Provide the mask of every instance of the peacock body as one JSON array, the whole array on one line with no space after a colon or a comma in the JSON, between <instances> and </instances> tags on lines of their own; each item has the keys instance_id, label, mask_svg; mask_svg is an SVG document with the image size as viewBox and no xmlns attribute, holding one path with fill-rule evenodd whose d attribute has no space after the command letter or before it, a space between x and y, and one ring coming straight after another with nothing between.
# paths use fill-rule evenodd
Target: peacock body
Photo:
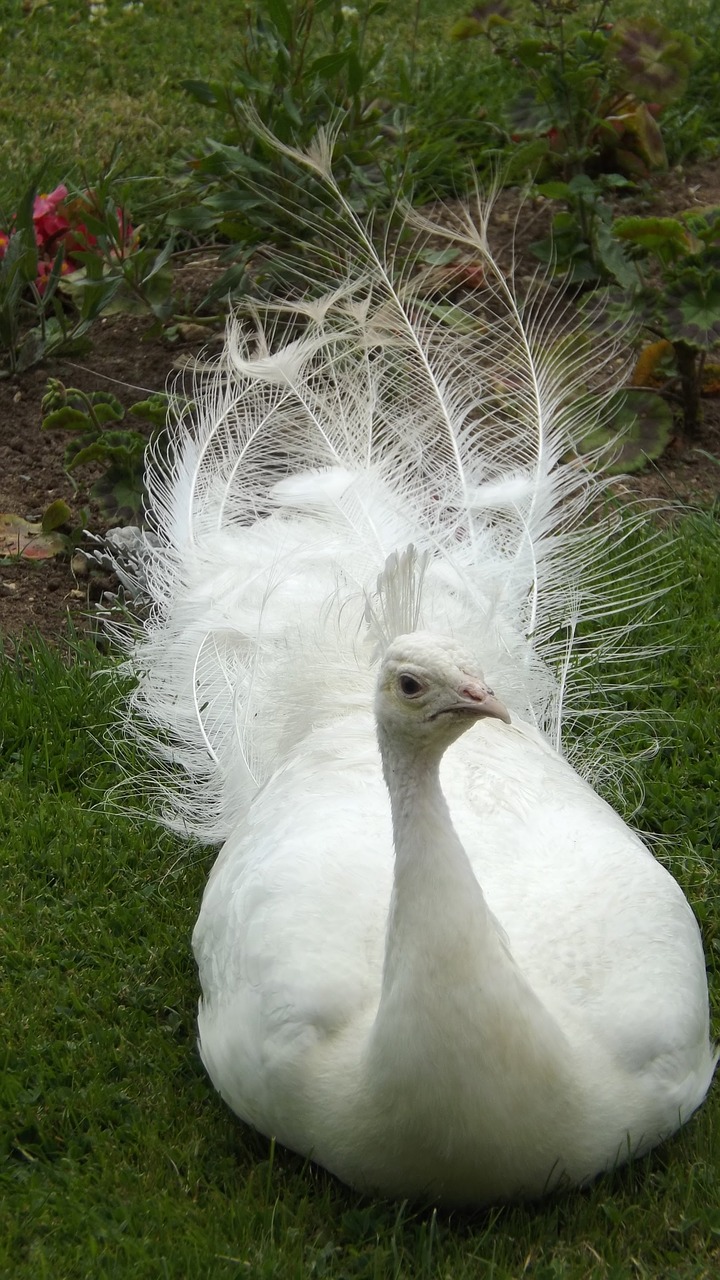
<instances>
[{"instance_id":1,"label":"peacock body","mask_svg":"<svg viewBox=\"0 0 720 1280\"><path fill-rule=\"evenodd\" d=\"M275 309L294 328L277 339L275 321L230 329L220 366L197 380L195 421L178 426L170 453L156 458L149 479L151 526L145 573L154 608L129 660L137 678L127 721L153 754L159 818L178 831L222 847L209 879L193 938L200 976L199 1044L211 1080L238 1116L361 1189L461 1204L534 1196L564 1182L581 1183L673 1133L702 1102L714 1070L703 951L693 914L677 883L590 784L609 768L615 694L632 676L626 643L648 600L647 550L637 549L632 521L600 511L606 482L577 455L578 442L602 413L603 395L587 393L588 348L581 335L558 336L559 310L521 305L492 259L483 211L435 231L485 265L482 296L439 303L422 272L393 268L333 185L329 139L322 137L303 163L336 199L344 219L342 271ZM598 338L593 365L612 359L612 345Z\"/></svg>"}]
</instances>

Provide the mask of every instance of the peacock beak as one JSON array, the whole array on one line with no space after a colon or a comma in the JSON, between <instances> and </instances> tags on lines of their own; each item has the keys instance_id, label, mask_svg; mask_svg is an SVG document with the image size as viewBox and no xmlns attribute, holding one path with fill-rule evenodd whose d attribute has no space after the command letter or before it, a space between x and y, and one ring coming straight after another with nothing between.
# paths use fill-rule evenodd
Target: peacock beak
<instances>
[{"instance_id":1,"label":"peacock beak","mask_svg":"<svg viewBox=\"0 0 720 1280\"><path fill-rule=\"evenodd\" d=\"M478 681L468 680L458 690L458 709L470 714L499 719L505 723L511 723L511 717L505 705L494 693L490 688Z\"/></svg>"}]
</instances>

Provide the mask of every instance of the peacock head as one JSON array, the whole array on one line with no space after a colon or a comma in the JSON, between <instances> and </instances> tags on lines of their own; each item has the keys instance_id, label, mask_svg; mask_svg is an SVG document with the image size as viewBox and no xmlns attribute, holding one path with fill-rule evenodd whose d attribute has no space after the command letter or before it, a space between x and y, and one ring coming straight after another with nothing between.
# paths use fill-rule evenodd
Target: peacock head
<instances>
[{"instance_id":1,"label":"peacock head","mask_svg":"<svg viewBox=\"0 0 720 1280\"><path fill-rule=\"evenodd\" d=\"M378 679L375 706L378 728L382 734L444 749L481 717L493 717L509 723L511 719L506 708L487 685L475 659L452 638L427 632L417 632L396 637L385 653Z\"/></svg>"}]
</instances>

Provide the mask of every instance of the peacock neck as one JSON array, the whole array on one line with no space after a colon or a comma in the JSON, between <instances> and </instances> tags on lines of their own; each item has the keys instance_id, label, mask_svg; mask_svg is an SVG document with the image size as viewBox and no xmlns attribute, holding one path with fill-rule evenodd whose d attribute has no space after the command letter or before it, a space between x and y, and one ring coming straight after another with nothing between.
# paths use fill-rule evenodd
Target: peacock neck
<instances>
[{"instance_id":1,"label":"peacock neck","mask_svg":"<svg viewBox=\"0 0 720 1280\"><path fill-rule=\"evenodd\" d=\"M575 1104L569 1076L569 1052L565 1037L514 961L508 942L489 908L466 853L454 829L440 785L440 753L395 749L378 733L391 803L395 852L394 884L387 930L381 996L364 1055L363 1091L391 1161L410 1167L431 1187L440 1177L449 1194L455 1170L469 1170L481 1154L489 1169L507 1160L515 1135L536 1122L538 1106L551 1127Z\"/></svg>"},{"instance_id":2,"label":"peacock neck","mask_svg":"<svg viewBox=\"0 0 720 1280\"><path fill-rule=\"evenodd\" d=\"M440 783L441 750L413 745L398 750L394 743L384 741L380 729L380 742L385 778L390 797L395 853L394 885L387 931L383 989L386 995L397 982L412 974L412 984L416 988L426 981L426 999L442 998L442 986L475 981L488 949L496 941L497 931L469 860L456 833Z\"/></svg>"}]
</instances>

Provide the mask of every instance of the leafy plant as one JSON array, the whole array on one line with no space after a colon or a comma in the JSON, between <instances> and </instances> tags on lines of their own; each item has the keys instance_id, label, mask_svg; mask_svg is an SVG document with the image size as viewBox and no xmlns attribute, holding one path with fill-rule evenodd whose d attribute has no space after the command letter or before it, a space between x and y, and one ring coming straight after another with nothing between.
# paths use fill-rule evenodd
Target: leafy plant
<instances>
[{"instance_id":1,"label":"leafy plant","mask_svg":"<svg viewBox=\"0 0 720 1280\"><path fill-rule=\"evenodd\" d=\"M546 172L568 179L580 173L612 172L634 177L666 164L665 148L656 118L662 107L683 94L695 53L693 42L685 34L669 30L649 14L613 23L609 20L609 0L531 0L531 36L508 0L486 0L451 29L455 38L485 37L498 57L520 69L528 84L514 108L515 138L540 137L545 141L544 158Z\"/></svg>"},{"instance_id":2,"label":"leafy plant","mask_svg":"<svg viewBox=\"0 0 720 1280\"><path fill-rule=\"evenodd\" d=\"M648 462L659 458L671 440L673 431L673 418L669 405L657 394L651 391L632 388L617 392L605 407L602 424L582 440L580 450L583 454L598 450L607 474L631 474L644 468Z\"/></svg>"},{"instance_id":3,"label":"leafy plant","mask_svg":"<svg viewBox=\"0 0 720 1280\"><path fill-rule=\"evenodd\" d=\"M707 357L720 343L720 212L719 208L692 210L677 217L627 217L617 219L613 225L613 235L634 250L637 276L634 290L620 302L620 306L636 308L653 337L654 361L646 372L650 377L671 348L675 369L669 381L679 383L684 430L689 437L695 435L699 424L703 371Z\"/></svg>"},{"instance_id":4,"label":"leafy plant","mask_svg":"<svg viewBox=\"0 0 720 1280\"><path fill-rule=\"evenodd\" d=\"M532 244L531 249L536 256L562 274L572 283L610 279L626 287L635 285L637 273L624 247L613 234L613 212L607 196L630 186L629 181L620 175L600 175L594 178L580 173L568 181L555 180L539 184L536 192L547 198L563 202L567 208L553 214L549 236Z\"/></svg>"},{"instance_id":5,"label":"leafy plant","mask_svg":"<svg viewBox=\"0 0 720 1280\"><path fill-rule=\"evenodd\" d=\"M617 218L610 228L615 243L623 249L622 268L615 273L622 288L610 287L587 296L583 305L593 315L601 299L607 323L636 327L639 320L651 339L641 348L631 379L631 387L607 406L603 425L582 445L585 451L598 448L616 449L621 436L623 441L615 470L634 470L645 461L660 456L670 438L673 426L668 397L676 399L680 406L684 434L692 439L699 427L701 394L720 390L719 364L707 360L716 348L720 349L720 207L702 210L691 210L677 217L639 216Z\"/></svg>"},{"instance_id":6,"label":"leafy plant","mask_svg":"<svg viewBox=\"0 0 720 1280\"><path fill-rule=\"evenodd\" d=\"M44 291L46 277L52 273L60 242L69 228L69 222L58 210L67 192L67 187L59 186L49 194L29 193L32 204L32 227L38 252L35 265L36 273L35 283L40 294ZM14 231L11 220L9 232L0 230L0 258L6 252L14 235ZM20 210L20 218L24 229L28 227L27 207ZM62 261L62 267L65 272L72 269L67 261Z\"/></svg>"},{"instance_id":7,"label":"leafy plant","mask_svg":"<svg viewBox=\"0 0 720 1280\"><path fill-rule=\"evenodd\" d=\"M162 223L154 227L152 239L142 240L140 230L134 230L129 220L126 202L118 203L118 188L112 163L95 187L86 190L67 203L66 208L82 229L72 248L73 273L68 276L64 287L78 307L82 318L91 320L101 313L107 315L116 313L153 314L160 323L168 320L173 313L172 281L169 262L174 247L172 237L166 237L163 245L157 245L162 233Z\"/></svg>"},{"instance_id":8,"label":"leafy plant","mask_svg":"<svg viewBox=\"0 0 720 1280\"><path fill-rule=\"evenodd\" d=\"M356 206L366 208L389 196L382 166L390 151L382 126L384 106L377 98L377 72L383 45L371 52L367 35L372 19L386 11L386 3L360 0L354 8L335 0L270 0L265 4L248 4L241 56L233 62L230 81L185 81L184 87L198 102L220 115L226 126L221 138L208 141L202 153L188 157L180 181L183 198L190 194L195 200L170 214L170 224L193 232L214 232L234 243L227 257L234 265L212 290L215 297L246 288L245 268L253 246L264 240L295 237L298 228L289 211L295 206L318 211L312 176L295 170L276 150L270 150L250 121L252 114L282 143L307 146L316 138L320 126L338 126L338 138L334 155L337 178Z\"/></svg>"},{"instance_id":9,"label":"leafy plant","mask_svg":"<svg viewBox=\"0 0 720 1280\"><path fill-rule=\"evenodd\" d=\"M123 523L139 523L144 499L144 459L149 436L126 426L126 409L112 393L98 391L87 393L75 388L68 388L59 380L51 378L42 402L43 430L62 430L74 433L74 437L67 445L64 458L65 468L71 473L79 467L97 462L105 468L89 491L106 515ZM149 422L156 432L162 431L172 404L164 394L157 393L130 406L128 412L136 418Z\"/></svg>"},{"instance_id":10,"label":"leafy plant","mask_svg":"<svg viewBox=\"0 0 720 1280\"><path fill-rule=\"evenodd\" d=\"M0 230L0 350L6 353L5 375L21 372L50 354L77 353L87 348L87 332L99 315L121 310L149 312L164 322L174 311L168 262L174 245L169 237L161 248L141 242L140 232L132 227L124 198L119 203L114 160L95 186L71 196L63 183L47 194L37 194L35 182L28 188L15 213L7 221L8 230Z\"/></svg>"},{"instance_id":11,"label":"leafy plant","mask_svg":"<svg viewBox=\"0 0 720 1280\"><path fill-rule=\"evenodd\" d=\"M78 350L78 331L68 332L68 326L50 313L59 305L56 294L61 277L68 268L63 244L52 228L55 218L53 203L56 192L49 196L37 196L34 181L27 189L5 231L0 231L0 352L5 352L6 366L0 369L0 377L23 371L45 355L62 347Z\"/></svg>"},{"instance_id":12,"label":"leafy plant","mask_svg":"<svg viewBox=\"0 0 720 1280\"><path fill-rule=\"evenodd\" d=\"M696 51L688 36L669 30L650 15L610 23L608 0L531 0L531 37L508 0L488 0L452 28L456 38L485 37L499 58L516 66L528 82L511 111L514 141L526 143L526 163L542 180L538 192L567 206L553 217L550 237L533 246L539 258L552 263L574 281L612 278L625 285L634 281L633 269L612 231L612 211L607 197L668 163L657 118L663 107L683 94Z\"/></svg>"}]
</instances>

